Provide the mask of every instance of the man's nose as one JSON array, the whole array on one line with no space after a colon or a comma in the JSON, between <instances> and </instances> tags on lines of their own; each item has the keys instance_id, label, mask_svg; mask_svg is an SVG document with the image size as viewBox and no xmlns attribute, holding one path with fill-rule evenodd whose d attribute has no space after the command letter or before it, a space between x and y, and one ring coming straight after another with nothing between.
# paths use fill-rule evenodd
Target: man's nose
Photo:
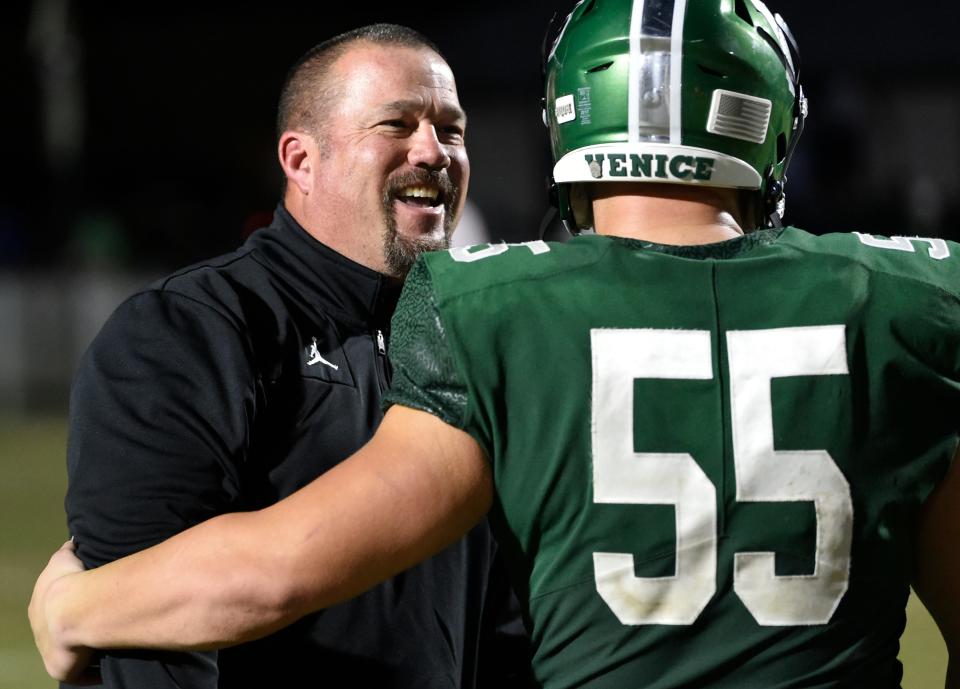
<instances>
[{"instance_id":1,"label":"man's nose","mask_svg":"<svg viewBox=\"0 0 960 689\"><path fill-rule=\"evenodd\" d=\"M414 165L431 169L446 169L450 164L451 160L443 143L439 142L435 125L423 123L411 137L411 145L408 156L409 162Z\"/></svg>"}]
</instances>

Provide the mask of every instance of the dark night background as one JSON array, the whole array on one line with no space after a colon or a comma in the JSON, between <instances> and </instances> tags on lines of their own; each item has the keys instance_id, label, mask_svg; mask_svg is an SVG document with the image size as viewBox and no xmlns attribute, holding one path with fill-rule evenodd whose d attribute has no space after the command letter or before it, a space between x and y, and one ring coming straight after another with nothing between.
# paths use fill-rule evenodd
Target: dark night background
<instances>
[{"instance_id":1,"label":"dark night background","mask_svg":"<svg viewBox=\"0 0 960 689\"><path fill-rule=\"evenodd\" d=\"M0 411L63 410L76 361L113 308L134 289L181 266L235 248L249 231L266 222L279 197L280 173L273 145L276 98L289 65L316 42L363 24L387 20L413 26L436 41L452 65L469 119L467 142L472 164L471 219L453 239L522 241L536 238L546 208L545 179L550 167L547 133L540 120L540 51L546 24L556 10L565 17L570 2L411 3L213 2L116 3L87 0L22 0L0 6ZM884 235L960 237L960 64L958 5L930 0L818 3L771 0L770 7L786 16L801 45L804 85L810 101L810 118L789 174L787 221L816 233L854 230ZM546 227L548 240L565 237L557 224Z\"/></svg>"},{"instance_id":2,"label":"dark night background","mask_svg":"<svg viewBox=\"0 0 960 689\"><path fill-rule=\"evenodd\" d=\"M274 153L273 117L278 91L288 65L314 43L348 28L379 20L412 25L437 41L456 73L461 99L471 118L467 141L473 164L472 196L493 238L527 240L535 233L544 209L543 180L549 166L546 133L539 120L539 48L547 21L556 8L565 13L569 3L521 2L386 4L270 1L256 4L217 2L115 3L39 0L5 7L0 42L4 50L0 204L0 266L163 270L231 248L278 199L279 170ZM815 232L860 230L884 234L925 234L957 238L960 141L960 87L956 5L927 0L913 3L768 3L786 16L800 42L811 115L788 184L788 220Z\"/></svg>"}]
</instances>

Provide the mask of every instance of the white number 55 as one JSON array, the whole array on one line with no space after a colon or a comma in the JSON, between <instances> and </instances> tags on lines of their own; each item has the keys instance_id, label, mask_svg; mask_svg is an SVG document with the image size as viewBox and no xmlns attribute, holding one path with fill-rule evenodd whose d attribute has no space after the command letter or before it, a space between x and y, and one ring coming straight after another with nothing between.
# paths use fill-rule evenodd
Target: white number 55
<instances>
[{"instance_id":1,"label":"white number 55","mask_svg":"<svg viewBox=\"0 0 960 689\"><path fill-rule=\"evenodd\" d=\"M709 331L592 329L593 388L592 392L594 499L595 503L674 504L676 517L676 575L668 577L636 577L632 553L593 553L596 590L623 624L693 624L715 593L717 564L716 489L691 454L633 452L633 380L639 378L682 379L713 379L711 339ZM776 576L773 552L736 553L734 561L734 591L760 625L811 625L828 623L848 586L853 513L849 484L826 450L779 451L774 448L771 380L781 376L848 375L844 326L828 326L728 332L726 336L730 372L731 419L738 502L814 502L817 525L815 568L812 575Z\"/></svg>"}]
</instances>

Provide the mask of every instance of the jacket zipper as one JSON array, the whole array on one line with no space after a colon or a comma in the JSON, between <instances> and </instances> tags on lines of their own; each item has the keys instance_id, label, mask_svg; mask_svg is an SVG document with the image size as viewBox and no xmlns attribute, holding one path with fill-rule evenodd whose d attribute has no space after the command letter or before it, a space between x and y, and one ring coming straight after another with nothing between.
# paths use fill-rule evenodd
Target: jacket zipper
<instances>
[{"instance_id":1,"label":"jacket zipper","mask_svg":"<svg viewBox=\"0 0 960 689\"><path fill-rule=\"evenodd\" d=\"M382 330L377 329L375 335L377 354L376 370L377 370L379 384L381 393L385 392L390 383L386 356L387 352L386 341Z\"/></svg>"}]
</instances>

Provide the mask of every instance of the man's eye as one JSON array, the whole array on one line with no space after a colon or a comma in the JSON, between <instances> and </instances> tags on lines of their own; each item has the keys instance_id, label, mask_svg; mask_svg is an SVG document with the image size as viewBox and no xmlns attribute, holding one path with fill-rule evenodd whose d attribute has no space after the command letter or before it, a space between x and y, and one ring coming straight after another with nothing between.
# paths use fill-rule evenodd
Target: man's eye
<instances>
[{"instance_id":1,"label":"man's eye","mask_svg":"<svg viewBox=\"0 0 960 689\"><path fill-rule=\"evenodd\" d=\"M381 125L393 128L405 128L406 124L401 120L398 120L388 120L381 122Z\"/></svg>"}]
</instances>

